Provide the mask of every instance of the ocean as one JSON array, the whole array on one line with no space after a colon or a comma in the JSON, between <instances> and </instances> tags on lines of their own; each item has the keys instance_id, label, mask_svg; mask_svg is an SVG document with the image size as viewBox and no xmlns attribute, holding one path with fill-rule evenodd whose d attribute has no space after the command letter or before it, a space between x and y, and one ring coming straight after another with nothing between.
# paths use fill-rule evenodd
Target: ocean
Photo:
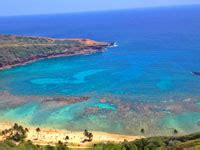
<instances>
[{"instance_id":1,"label":"ocean","mask_svg":"<svg viewBox=\"0 0 200 150\"><path fill-rule=\"evenodd\" d=\"M111 11L49 15L33 16L0 17L0 34L10 34L34 36L44 36L58 38L87 38L99 41L116 42L118 46L113 48L109 48L104 52L91 55L66 57L43 60L22 66L15 67L11 69L0 71L0 91L6 91L16 96L88 96L91 98L87 101L66 106L52 108L32 100L14 107L1 108L0 113L3 120L19 121L25 123L37 126L44 126L72 130L84 130L84 129L127 134L139 134L140 128L145 128L147 135L167 134L171 134L172 130L176 129L182 133L188 133L195 132L200 130L200 76L190 73L194 71L200 71L200 6L182 6L178 7L173 7Z\"/></svg>"}]
</instances>

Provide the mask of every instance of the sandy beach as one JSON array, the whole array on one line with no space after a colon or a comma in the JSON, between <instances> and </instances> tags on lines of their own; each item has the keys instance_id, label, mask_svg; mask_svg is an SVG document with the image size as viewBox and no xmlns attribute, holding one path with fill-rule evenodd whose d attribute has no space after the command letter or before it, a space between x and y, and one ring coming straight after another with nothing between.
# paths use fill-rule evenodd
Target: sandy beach
<instances>
[{"instance_id":1,"label":"sandy beach","mask_svg":"<svg viewBox=\"0 0 200 150\"><path fill-rule=\"evenodd\" d=\"M55 129L45 128L40 128L40 132L38 132L36 131L36 127L26 126L23 125L24 128L28 128L29 132L27 132L27 136L26 140L31 140L34 144L45 145L54 145L58 143L58 141L60 141L64 143L67 143L68 146L72 148L86 148L96 143L105 142L112 142L117 143L125 141L123 140L132 141L140 138L140 136L135 136L116 134L108 133L104 132L90 131L93 135L93 139L92 142L87 142L83 143L82 141L87 138L85 136L84 138L83 131L71 131ZM7 122L0 122L0 132L3 130L8 129L13 126L13 123ZM6 137L0 136L0 140L4 140L5 138ZM69 138L70 139L66 140L65 139L67 135Z\"/></svg>"}]
</instances>

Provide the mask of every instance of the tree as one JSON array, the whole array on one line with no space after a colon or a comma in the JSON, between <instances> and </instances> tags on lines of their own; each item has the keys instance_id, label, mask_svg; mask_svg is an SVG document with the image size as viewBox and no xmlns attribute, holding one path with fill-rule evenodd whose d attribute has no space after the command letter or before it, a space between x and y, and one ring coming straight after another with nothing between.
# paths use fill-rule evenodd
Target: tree
<instances>
[{"instance_id":1,"label":"tree","mask_svg":"<svg viewBox=\"0 0 200 150\"><path fill-rule=\"evenodd\" d=\"M41 132L40 128L36 128L36 132L38 133L37 136L37 140L38 138L40 130Z\"/></svg>"},{"instance_id":2,"label":"tree","mask_svg":"<svg viewBox=\"0 0 200 150\"><path fill-rule=\"evenodd\" d=\"M137 146L135 144L131 143L126 140L126 142L125 140L122 144L122 150L137 150Z\"/></svg>"},{"instance_id":3,"label":"tree","mask_svg":"<svg viewBox=\"0 0 200 150\"><path fill-rule=\"evenodd\" d=\"M26 135L26 131L22 126L18 126L17 130L15 130L21 134L21 135L25 137Z\"/></svg>"},{"instance_id":4,"label":"tree","mask_svg":"<svg viewBox=\"0 0 200 150\"><path fill-rule=\"evenodd\" d=\"M13 126L13 127L14 130L18 130L19 128L18 124L16 122Z\"/></svg>"},{"instance_id":5,"label":"tree","mask_svg":"<svg viewBox=\"0 0 200 150\"><path fill-rule=\"evenodd\" d=\"M67 136L66 135L65 140L69 140L69 136Z\"/></svg>"},{"instance_id":6,"label":"tree","mask_svg":"<svg viewBox=\"0 0 200 150\"><path fill-rule=\"evenodd\" d=\"M89 131L85 129L83 135L84 133L84 137L85 136L89 139L86 139L82 142L88 141L92 141L93 135L92 133L88 132Z\"/></svg>"},{"instance_id":7,"label":"tree","mask_svg":"<svg viewBox=\"0 0 200 150\"><path fill-rule=\"evenodd\" d=\"M36 128L36 132L40 132L40 128Z\"/></svg>"},{"instance_id":8,"label":"tree","mask_svg":"<svg viewBox=\"0 0 200 150\"><path fill-rule=\"evenodd\" d=\"M139 131L143 134L144 134L145 130L143 128Z\"/></svg>"},{"instance_id":9,"label":"tree","mask_svg":"<svg viewBox=\"0 0 200 150\"><path fill-rule=\"evenodd\" d=\"M46 145L45 148L45 150L55 150L55 148L54 147L50 145Z\"/></svg>"},{"instance_id":10,"label":"tree","mask_svg":"<svg viewBox=\"0 0 200 150\"><path fill-rule=\"evenodd\" d=\"M178 130L174 129L173 134L176 135L178 134Z\"/></svg>"},{"instance_id":11,"label":"tree","mask_svg":"<svg viewBox=\"0 0 200 150\"><path fill-rule=\"evenodd\" d=\"M58 141L58 144L56 146L56 150L68 150L68 147L60 141Z\"/></svg>"},{"instance_id":12,"label":"tree","mask_svg":"<svg viewBox=\"0 0 200 150\"><path fill-rule=\"evenodd\" d=\"M87 137L89 132L87 132L89 131L85 129L83 134L85 134L83 135Z\"/></svg>"},{"instance_id":13,"label":"tree","mask_svg":"<svg viewBox=\"0 0 200 150\"><path fill-rule=\"evenodd\" d=\"M14 140L16 142L18 142L22 140L22 139L21 135L17 132L11 137L13 141Z\"/></svg>"},{"instance_id":14,"label":"tree","mask_svg":"<svg viewBox=\"0 0 200 150\"><path fill-rule=\"evenodd\" d=\"M6 135L7 136L6 138L11 140L17 142L23 141L26 137L26 132L22 126L19 126L16 122L11 128L7 129L6 128L3 132L2 130L2 135Z\"/></svg>"},{"instance_id":15,"label":"tree","mask_svg":"<svg viewBox=\"0 0 200 150\"><path fill-rule=\"evenodd\" d=\"M140 131L140 132L142 136L145 132L146 131L142 128ZM141 136L140 137L141 139Z\"/></svg>"},{"instance_id":16,"label":"tree","mask_svg":"<svg viewBox=\"0 0 200 150\"><path fill-rule=\"evenodd\" d=\"M88 135L89 141L92 141L93 135L94 134L90 133Z\"/></svg>"},{"instance_id":17,"label":"tree","mask_svg":"<svg viewBox=\"0 0 200 150\"><path fill-rule=\"evenodd\" d=\"M60 141L58 141L58 144L62 145L63 143Z\"/></svg>"},{"instance_id":18,"label":"tree","mask_svg":"<svg viewBox=\"0 0 200 150\"><path fill-rule=\"evenodd\" d=\"M25 128L25 131L28 132L29 132L28 128Z\"/></svg>"},{"instance_id":19,"label":"tree","mask_svg":"<svg viewBox=\"0 0 200 150\"><path fill-rule=\"evenodd\" d=\"M4 131L1 132L3 136L6 134L6 131L2 130Z\"/></svg>"}]
</instances>

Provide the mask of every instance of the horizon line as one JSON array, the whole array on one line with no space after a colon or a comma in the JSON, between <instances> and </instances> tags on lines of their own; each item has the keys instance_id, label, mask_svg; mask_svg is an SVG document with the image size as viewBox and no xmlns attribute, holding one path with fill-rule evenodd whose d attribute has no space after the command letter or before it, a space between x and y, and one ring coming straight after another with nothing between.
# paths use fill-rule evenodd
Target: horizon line
<instances>
[{"instance_id":1,"label":"horizon line","mask_svg":"<svg viewBox=\"0 0 200 150\"><path fill-rule=\"evenodd\" d=\"M192 4L186 5L182 4L184 5L179 5L163 6L159 6L143 7L128 8L116 9L101 10L93 11L86 11L72 12L68 12L52 13L48 13L34 14L30 14L14 15L2 15L2 16L0 15L1 18L18 17L40 16L46 16L55 15L59 15L76 14L84 14L91 13L112 12L122 11L135 10L152 10L166 8L181 8L185 7L183 8L192 7L199 7L200 5L200 4Z\"/></svg>"}]
</instances>

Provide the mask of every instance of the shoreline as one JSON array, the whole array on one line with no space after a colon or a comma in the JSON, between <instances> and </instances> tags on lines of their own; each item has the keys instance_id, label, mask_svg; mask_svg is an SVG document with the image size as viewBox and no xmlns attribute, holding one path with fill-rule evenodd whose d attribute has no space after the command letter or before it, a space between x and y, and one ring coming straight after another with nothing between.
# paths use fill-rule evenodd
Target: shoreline
<instances>
[{"instance_id":1,"label":"shoreline","mask_svg":"<svg viewBox=\"0 0 200 150\"><path fill-rule=\"evenodd\" d=\"M60 141L64 143L67 143L68 147L73 148L88 148L97 143L108 143L106 142L120 143L124 141L125 140L129 141L133 141L137 139L141 139L141 136L136 136L117 134L105 132L95 131L90 131L93 135L93 140L90 142L82 142L85 138L83 134L83 131L72 131L61 129L55 129L43 127L40 128L40 133L36 132L36 128L35 126L27 125L21 125L25 128L28 128L29 132L27 132L27 135L26 140L31 140L34 144L45 145L50 145L54 146L55 145ZM8 129L14 125L14 123L6 121L2 122L0 122L0 132L3 130ZM4 140L6 138L1 135L0 136L0 141ZM69 140L65 140L66 135L67 136L69 137Z\"/></svg>"},{"instance_id":2,"label":"shoreline","mask_svg":"<svg viewBox=\"0 0 200 150\"><path fill-rule=\"evenodd\" d=\"M18 66L22 66L33 63L39 61L47 59L57 58L66 57L78 56L85 55L89 55L97 53L100 53L105 51L105 49L100 50L102 51L97 51L89 52L91 51L84 53L68 54L58 54L50 56L38 58L24 62L19 63L11 65L3 66L5 67L0 67L0 71L1 71L13 68Z\"/></svg>"},{"instance_id":3,"label":"shoreline","mask_svg":"<svg viewBox=\"0 0 200 150\"><path fill-rule=\"evenodd\" d=\"M1 35L0 33L0 43L1 43L0 47L1 51L2 59L0 63L0 70L8 69L14 67L23 65L35 62L43 59L47 59L59 57L75 56L80 55L87 55L96 53L101 52L105 52L106 48L111 47L115 45L115 43L111 42L102 42L96 41L89 39L69 38L61 38L39 37L8 35Z\"/></svg>"}]
</instances>

